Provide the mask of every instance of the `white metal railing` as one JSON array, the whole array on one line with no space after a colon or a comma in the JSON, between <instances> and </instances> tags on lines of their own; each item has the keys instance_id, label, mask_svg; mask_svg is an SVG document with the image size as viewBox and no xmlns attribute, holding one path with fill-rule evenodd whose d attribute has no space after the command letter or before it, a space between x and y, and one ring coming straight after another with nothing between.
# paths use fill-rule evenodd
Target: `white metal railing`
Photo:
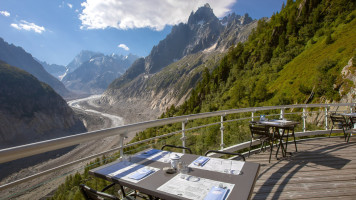
<instances>
[{"instance_id":1,"label":"white metal railing","mask_svg":"<svg viewBox=\"0 0 356 200\"><path fill-rule=\"evenodd\" d=\"M221 150L230 152L240 150L246 148L247 143L243 143L224 148L224 123L249 119L254 120L256 112L275 110L280 110L280 114L273 114L267 116L278 116L282 118L287 114L302 114L303 124L303 132L295 134L298 136L325 134L328 127L328 116L331 107L349 107L348 111L353 113L356 103L339 103L337 104L307 104L291 105L273 106L246 108L227 110L212 112L188 115L149 121L112 128L89 132L33 143L9 148L0 150L0 163L3 163L37 154L75 145L88 141L116 135L120 135L120 146L116 148L78 160L33 175L4 185L0 185L0 191L18 184L69 166L93 158L115 151L120 151L120 155L123 156L123 149L132 146L176 134L182 133L182 146L185 147L186 141L185 133L188 131L213 125L220 124L221 140ZM182 123L182 130L154 137L144 140L124 145L124 139L129 132L141 131L148 128L157 127L176 123ZM306 120L308 113L307 108L325 108L325 131L308 132L306 129ZM213 123L196 127L186 129L186 125L188 121L216 116L220 116L220 122ZM224 117L229 114L246 113L250 112L252 117L247 117L224 121ZM303 112L285 113L285 109L293 109L296 108L302 108ZM253 142L257 145L257 140Z\"/></svg>"}]
</instances>

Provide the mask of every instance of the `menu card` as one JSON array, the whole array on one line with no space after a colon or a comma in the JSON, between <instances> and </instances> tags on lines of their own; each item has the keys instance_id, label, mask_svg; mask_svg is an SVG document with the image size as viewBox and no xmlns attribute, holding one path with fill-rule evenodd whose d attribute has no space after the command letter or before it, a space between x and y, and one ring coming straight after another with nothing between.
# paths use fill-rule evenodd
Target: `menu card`
<instances>
[{"instance_id":1,"label":"menu card","mask_svg":"<svg viewBox=\"0 0 356 200\"><path fill-rule=\"evenodd\" d=\"M197 177L179 173L174 177L167 182L160 186L157 190L185 198L197 200L203 200L208 194L210 190L214 187L218 187L226 191L227 193L224 199L228 198L230 191L234 188L235 184L228 183Z\"/></svg>"},{"instance_id":2,"label":"menu card","mask_svg":"<svg viewBox=\"0 0 356 200\"><path fill-rule=\"evenodd\" d=\"M225 173L228 171L229 171L236 175L240 173L236 173L239 172L241 172L245 162L241 161L231 160L227 159L215 158L210 158L203 166L195 165L194 162L189 165L189 167L194 168L202 169L205 170L218 172Z\"/></svg>"}]
</instances>

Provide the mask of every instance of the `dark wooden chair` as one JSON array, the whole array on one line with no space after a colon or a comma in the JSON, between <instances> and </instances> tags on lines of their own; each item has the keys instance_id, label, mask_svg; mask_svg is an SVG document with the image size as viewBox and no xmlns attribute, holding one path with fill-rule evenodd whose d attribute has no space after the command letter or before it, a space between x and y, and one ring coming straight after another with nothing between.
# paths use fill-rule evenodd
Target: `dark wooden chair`
<instances>
[{"instance_id":1,"label":"dark wooden chair","mask_svg":"<svg viewBox=\"0 0 356 200\"><path fill-rule=\"evenodd\" d=\"M80 184L80 189L83 195L86 200L99 200L104 199L115 200L119 200L121 199L115 196L104 192L106 190L115 185L114 184L114 183L107 186L103 189L100 191L95 190L83 184ZM135 199L133 198L124 198L128 200L131 199Z\"/></svg>"},{"instance_id":2,"label":"dark wooden chair","mask_svg":"<svg viewBox=\"0 0 356 200\"><path fill-rule=\"evenodd\" d=\"M350 116L348 124L348 127L349 131L346 131L347 136L348 135L347 141L348 143L351 135L351 134L355 134L356 132L356 128L355 130L354 126L356 123L356 116Z\"/></svg>"},{"instance_id":3,"label":"dark wooden chair","mask_svg":"<svg viewBox=\"0 0 356 200\"><path fill-rule=\"evenodd\" d=\"M261 142L261 144L260 153L264 147L264 151L266 149L266 145L269 144L270 146L270 153L269 162L270 162L273 149L273 142L279 137L273 137L273 136L269 131L269 127L267 126L261 125L254 123L250 123L249 128L250 126L251 138L249 150L249 154L248 154L250 157L251 148L253 139L254 140L260 140Z\"/></svg>"},{"instance_id":4,"label":"dark wooden chair","mask_svg":"<svg viewBox=\"0 0 356 200\"><path fill-rule=\"evenodd\" d=\"M245 160L245 158L242 154L238 153L230 152L226 152L215 150L208 150L205 154L205 156L208 156L209 153L214 153L223 154L236 156L241 157L244 162Z\"/></svg>"},{"instance_id":5,"label":"dark wooden chair","mask_svg":"<svg viewBox=\"0 0 356 200\"><path fill-rule=\"evenodd\" d=\"M342 128L344 134L345 140L346 142L346 138L347 136L346 131L349 127L348 123L347 122L345 117L341 115L333 114L332 115L331 113L330 118L332 122L332 125L329 135L330 138L332 131L335 126L338 126Z\"/></svg>"},{"instance_id":6,"label":"dark wooden chair","mask_svg":"<svg viewBox=\"0 0 356 200\"><path fill-rule=\"evenodd\" d=\"M173 148L184 149L189 151L190 153L191 154L192 154L192 150L190 148L181 146L169 145L163 145L161 148L161 150L165 150L163 149L167 147Z\"/></svg>"},{"instance_id":7,"label":"dark wooden chair","mask_svg":"<svg viewBox=\"0 0 356 200\"><path fill-rule=\"evenodd\" d=\"M108 200L136 200L136 197L141 197L138 199L148 199L148 197L142 195L137 193L137 191L135 191L131 194L127 196L126 195L123 187L121 186L120 185L121 191L121 193L123 197L124 198L120 199L120 198L110 194L103 192L115 185L115 183L112 183L104 188L100 191L95 190L83 184L80 184L79 186L81 191L83 195L86 200L104 200L102 199Z\"/></svg>"}]
</instances>

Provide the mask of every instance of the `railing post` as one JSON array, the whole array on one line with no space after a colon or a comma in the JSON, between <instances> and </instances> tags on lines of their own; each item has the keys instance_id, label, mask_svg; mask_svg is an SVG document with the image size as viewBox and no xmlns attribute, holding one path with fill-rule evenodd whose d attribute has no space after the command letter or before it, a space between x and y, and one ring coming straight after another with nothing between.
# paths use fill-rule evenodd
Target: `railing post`
<instances>
[{"instance_id":1,"label":"railing post","mask_svg":"<svg viewBox=\"0 0 356 200\"><path fill-rule=\"evenodd\" d=\"M307 116L306 112L306 108L303 108L303 118L302 116L303 120L303 132L306 132L306 120Z\"/></svg>"},{"instance_id":2,"label":"railing post","mask_svg":"<svg viewBox=\"0 0 356 200\"><path fill-rule=\"evenodd\" d=\"M120 157L123 158L124 154L124 153L123 149L125 136L123 134L121 135L120 136L120 142L119 140L120 144Z\"/></svg>"},{"instance_id":3,"label":"railing post","mask_svg":"<svg viewBox=\"0 0 356 200\"><path fill-rule=\"evenodd\" d=\"M285 109L286 108L282 108L280 112L280 119L284 119Z\"/></svg>"},{"instance_id":4,"label":"railing post","mask_svg":"<svg viewBox=\"0 0 356 200\"><path fill-rule=\"evenodd\" d=\"M186 120L182 122L182 137L181 138L182 142L182 146L185 147L185 143L186 139L185 134L185 126L188 121L188 119L186 119ZM185 154L185 149L183 149L183 154Z\"/></svg>"},{"instance_id":5,"label":"railing post","mask_svg":"<svg viewBox=\"0 0 356 200\"><path fill-rule=\"evenodd\" d=\"M325 130L328 130L328 107L325 107Z\"/></svg>"},{"instance_id":6,"label":"railing post","mask_svg":"<svg viewBox=\"0 0 356 200\"><path fill-rule=\"evenodd\" d=\"M251 111L251 121L254 121L254 113L257 111L253 111L252 113Z\"/></svg>"},{"instance_id":7,"label":"railing post","mask_svg":"<svg viewBox=\"0 0 356 200\"><path fill-rule=\"evenodd\" d=\"M351 113L355 112L354 111L353 105L352 107L351 105L349 106L350 112Z\"/></svg>"},{"instance_id":8,"label":"railing post","mask_svg":"<svg viewBox=\"0 0 356 200\"><path fill-rule=\"evenodd\" d=\"M221 144L220 145L222 151L225 145L224 142L224 128L223 121L224 123L224 118L226 114L222 115L221 116L221 125L220 129L221 133Z\"/></svg>"}]
</instances>

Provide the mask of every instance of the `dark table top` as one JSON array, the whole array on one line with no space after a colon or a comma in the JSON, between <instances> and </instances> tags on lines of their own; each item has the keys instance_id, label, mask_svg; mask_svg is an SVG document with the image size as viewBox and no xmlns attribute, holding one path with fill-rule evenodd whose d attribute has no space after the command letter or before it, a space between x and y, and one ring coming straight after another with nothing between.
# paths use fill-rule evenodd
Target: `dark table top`
<instances>
[{"instance_id":1,"label":"dark table top","mask_svg":"<svg viewBox=\"0 0 356 200\"><path fill-rule=\"evenodd\" d=\"M259 121L255 122L258 124L262 124L266 126L281 128L284 128L293 127L301 123L299 122L287 120L286 121L280 120L271 120L269 121Z\"/></svg>"},{"instance_id":2,"label":"dark table top","mask_svg":"<svg viewBox=\"0 0 356 200\"><path fill-rule=\"evenodd\" d=\"M351 116L349 117L353 116L356 116L356 113L340 113L340 115L347 116Z\"/></svg>"},{"instance_id":3,"label":"dark table top","mask_svg":"<svg viewBox=\"0 0 356 200\"><path fill-rule=\"evenodd\" d=\"M139 163L146 166L158 168L159 170L151 175L141 180L137 183L109 176L109 174L115 171L115 166L121 161L116 161L100 167L90 170L89 174L133 189L139 190L140 192L164 199L186 199L179 196L170 194L156 189L158 188L178 174L179 173L168 174L162 169L171 165L167 163L156 161L136 157L132 157L130 162ZM260 166L258 163L245 162L242 169L242 174L238 175L233 175L217 172L194 168L190 168L190 171L188 175L229 183L235 184L233 189L227 199L231 200L250 199L258 174ZM199 157L198 155L190 154L184 154L181 158L182 161L189 164Z\"/></svg>"}]
</instances>

